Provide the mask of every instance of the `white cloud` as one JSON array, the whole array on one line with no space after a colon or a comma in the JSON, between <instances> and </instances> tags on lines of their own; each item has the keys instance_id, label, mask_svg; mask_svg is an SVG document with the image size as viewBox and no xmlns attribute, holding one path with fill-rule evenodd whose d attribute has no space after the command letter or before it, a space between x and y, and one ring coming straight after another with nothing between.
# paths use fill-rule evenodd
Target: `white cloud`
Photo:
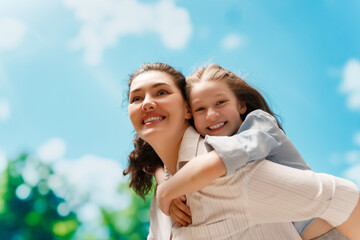
<instances>
[{"instance_id":1,"label":"white cloud","mask_svg":"<svg viewBox=\"0 0 360 240\"><path fill-rule=\"evenodd\" d=\"M345 159L348 164L354 164L360 162L360 151L354 150L350 151L345 154Z\"/></svg>"},{"instance_id":2,"label":"white cloud","mask_svg":"<svg viewBox=\"0 0 360 240\"><path fill-rule=\"evenodd\" d=\"M123 92L123 88L119 82L118 78L117 78L109 71L103 68L96 68L96 69L93 73L93 75L100 87L105 91L107 96L111 98L118 104L120 104L124 97L122 94Z\"/></svg>"},{"instance_id":3,"label":"white cloud","mask_svg":"<svg viewBox=\"0 0 360 240\"><path fill-rule=\"evenodd\" d=\"M349 109L354 110L360 110L360 61L356 59L349 59L345 65L343 71L343 78L340 87L341 92L348 94L347 105Z\"/></svg>"},{"instance_id":4,"label":"white cloud","mask_svg":"<svg viewBox=\"0 0 360 240\"><path fill-rule=\"evenodd\" d=\"M26 31L26 25L21 21L17 19L13 18L0 18L0 51L3 50L12 50L17 48L22 42L24 38Z\"/></svg>"},{"instance_id":5,"label":"white cloud","mask_svg":"<svg viewBox=\"0 0 360 240\"><path fill-rule=\"evenodd\" d=\"M360 164L356 164L358 165L354 165L346 170L344 174L344 177L353 181L357 184L358 187L360 187Z\"/></svg>"},{"instance_id":6,"label":"white cloud","mask_svg":"<svg viewBox=\"0 0 360 240\"><path fill-rule=\"evenodd\" d=\"M229 34L222 39L220 44L222 49L229 50L233 50L242 47L247 43L246 38L240 35L236 34Z\"/></svg>"},{"instance_id":7,"label":"white cloud","mask_svg":"<svg viewBox=\"0 0 360 240\"><path fill-rule=\"evenodd\" d=\"M4 121L8 119L9 119L9 118L11 114L11 109L9 101L5 99L0 99L0 121Z\"/></svg>"},{"instance_id":8,"label":"white cloud","mask_svg":"<svg viewBox=\"0 0 360 240\"><path fill-rule=\"evenodd\" d=\"M107 48L116 44L121 37L132 34L139 35L150 32L154 32L159 34L165 46L171 49L180 49L184 47L190 38L192 31L192 27L189 14L185 9L175 6L174 0L162 0L152 5L140 2L136 0L94 0L90 1L84 0L63 0L65 6L74 11L77 19L83 23L83 25L78 35L70 43L71 47L75 49L80 49L84 48L85 54L85 60L88 64L95 65L101 62L103 51Z\"/></svg>"},{"instance_id":9,"label":"white cloud","mask_svg":"<svg viewBox=\"0 0 360 240\"><path fill-rule=\"evenodd\" d=\"M80 211L85 221L87 217L86 210L84 213L82 206L101 206L111 210L122 210L128 207L131 202L130 196L124 193L119 193L119 184L123 181L121 165L113 160L90 155L87 155L79 159L59 161L53 167L55 174L51 181L51 188L55 191L57 195L64 198L67 202L72 210ZM93 210L88 214L93 214L97 215Z\"/></svg>"},{"instance_id":10,"label":"white cloud","mask_svg":"<svg viewBox=\"0 0 360 240\"><path fill-rule=\"evenodd\" d=\"M41 160L45 162L46 163L50 163L63 157L66 151L66 144L62 139L58 138L54 138L49 140L43 144L37 149L37 153Z\"/></svg>"}]
</instances>

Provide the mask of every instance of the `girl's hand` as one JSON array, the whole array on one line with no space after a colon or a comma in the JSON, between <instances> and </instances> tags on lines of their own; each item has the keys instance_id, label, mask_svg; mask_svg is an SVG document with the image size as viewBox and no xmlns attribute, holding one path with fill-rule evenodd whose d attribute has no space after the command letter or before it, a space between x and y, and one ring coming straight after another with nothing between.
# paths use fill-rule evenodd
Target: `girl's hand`
<instances>
[{"instance_id":1,"label":"girl's hand","mask_svg":"<svg viewBox=\"0 0 360 240\"><path fill-rule=\"evenodd\" d=\"M187 225L192 223L191 218L191 212L188 206L186 206L186 196L184 195L178 198L172 199L167 197L166 195L166 191L165 187L167 184L166 182L161 184L157 185L156 192L155 196L156 196L157 205L163 213L171 217L175 222L178 226L187 226Z\"/></svg>"},{"instance_id":2,"label":"girl's hand","mask_svg":"<svg viewBox=\"0 0 360 240\"><path fill-rule=\"evenodd\" d=\"M192 223L191 218L191 212L189 207L185 205L186 201L186 196L184 195L171 201L169 212L170 212L170 217L174 220L178 227L179 226L187 226Z\"/></svg>"}]
</instances>

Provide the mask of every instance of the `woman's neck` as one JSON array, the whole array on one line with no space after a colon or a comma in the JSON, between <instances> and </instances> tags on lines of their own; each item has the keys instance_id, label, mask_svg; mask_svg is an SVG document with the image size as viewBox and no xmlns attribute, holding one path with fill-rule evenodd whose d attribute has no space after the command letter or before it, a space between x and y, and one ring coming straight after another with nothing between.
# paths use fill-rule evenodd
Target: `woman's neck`
<instances>
[{"instance_id":1,"label":"woman's neck","mask_svg":"<svg viewBox=\"0 0 360 240\"><path fill-rule=\"evenodd\" d=\"M161 140L156 142L155 144L151 144L153 148L163 162L166 167L170 172L173 176L176 172L176 169L177 165L178 157L180 146L182 142L183 136L186 130L189 125L186 125L186 127L177 133L176 137L172 137L171 139L166 138L162 138Z\"/></svg>"},{"instance_id":2,"label":"woman's neck","mask_svg":"<svg viewBox=\"0 0 360 240\"><path fill-rule=\"evenodd\" d=\"M178 154L181 142L179 144L173 145L174 144L169 145L165 143L164 143L166 147L164 147L156 149L155 150L163 162L166 167L170 172L173 176L176 172L178 158Z\"/></svg>"}]
</instances>

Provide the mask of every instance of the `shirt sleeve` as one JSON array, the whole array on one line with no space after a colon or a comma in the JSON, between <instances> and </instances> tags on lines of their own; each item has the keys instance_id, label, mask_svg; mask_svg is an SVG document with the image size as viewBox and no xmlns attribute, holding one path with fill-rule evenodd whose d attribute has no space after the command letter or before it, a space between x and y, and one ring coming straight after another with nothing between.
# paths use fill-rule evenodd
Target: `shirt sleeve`
<instances>
[{"instance_id":1,"label":"shirt sleeve","mask_svg":"<svg viewBox=\"0 0 360 240\"><path fill-rule=\"evenodd\" d=\"M147 237L147 240L155 240L155 238L152 232L152 228L150 226L149 229L149 233Z\"/></svg>"},{"instance_id":2,"label":"shirt sleeve","mask_svg":"<svg viewBox=\"0 0 360 240\"><path fill-rule=\"evenodd\" d=\"M240 168L244 166L247 162L264 158L276 153L276 152L283 143L286 137L283 131L278 127L276 119L269 114L261 110L255 110L248 115L241 126L238 133L232 136L205 136L205 145L208 151L215 150L223 160L227 170L227 174L231 174Z\"/></svg>"},{"instance_id":3,"label":"shirt sleeve","mask_svg":"<svg viewBox=\"0 0 360 240\"><path fill-rule=\"evenodd\" d=\"M359 199L359 191L353 182L327 174L315 173L309 170L301 170L281 165L265 160L253 162L245 167L250 169L247 180L248 202L248 208L253 220L257 223L272 222L295 221L300 221L316 217L324 219L334 226L337 226L346 221L354 209Z\"/></svg>"},{"instance_id":4,"label":"shirt sleeve","mask_svg":"<svg viewBox=\"0 0 360 240\"><path fill-rule=\"evenodd\" d=\"M149 232L147 238L148 240L161 239L170 239L171 235L172 221L170 217L165 215L160 209L157 204L156 199L156 190L155 188L155 193L150 205L150 221Z\"/></svg>"}]
</instances>

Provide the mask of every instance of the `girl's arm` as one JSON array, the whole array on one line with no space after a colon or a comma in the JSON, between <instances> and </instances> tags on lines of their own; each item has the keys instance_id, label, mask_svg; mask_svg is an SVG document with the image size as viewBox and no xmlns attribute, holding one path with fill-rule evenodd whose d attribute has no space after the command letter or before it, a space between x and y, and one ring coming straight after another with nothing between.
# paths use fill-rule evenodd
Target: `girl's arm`
<instances>
[{"instance_id":1,"label":"girl's arm","mask_svg":"<svg viewBox=\"0 0 360 240\"><path fill-rule=\"evenodd\" d=\"M158 186L157 191L157 198L158 204L160 208L166 215L170 214L169 210L170 208L171 200L178 197L192 192L197 191L207 186L214 180L226 173L226 169L224 164L219 155L214 150L206 154L198 156L190 161L175 174L174 176L164 183Z\"/></svg>"},{"instance_id":2,"label":"girl's arm","mask_svg":"<svg viewBox=\"0 0 360 240\"><path fill-rule=\"evenodd\" d=\"M169 207L171 206L172 211L168 214L175 222L178 226L186 226L192 222L191 219L191 213L190 208L186 206L185 201L186 203L186 196L183 196L179 197L174 198L176 199L171 199L169 202ZM165 171L163 167L159 167L155 170L154 175L155 179L157 183L158 184L157 189L161 186L167 182L164 178ZM158 195L156 193L156 199L158 199Z\"/></svg>"},{"instance_id":3,"label":"girl's arm","mask_svg":"<svg viewBox=\"0 0 360 240\"><path fill-rule=\"evenodd\" d=\"M165 172L164 168L160 166L161 167L159 167L155 170L154 175L156 181L158 185L165 182L164 177Z\"/></svg>"}]
</instances>

